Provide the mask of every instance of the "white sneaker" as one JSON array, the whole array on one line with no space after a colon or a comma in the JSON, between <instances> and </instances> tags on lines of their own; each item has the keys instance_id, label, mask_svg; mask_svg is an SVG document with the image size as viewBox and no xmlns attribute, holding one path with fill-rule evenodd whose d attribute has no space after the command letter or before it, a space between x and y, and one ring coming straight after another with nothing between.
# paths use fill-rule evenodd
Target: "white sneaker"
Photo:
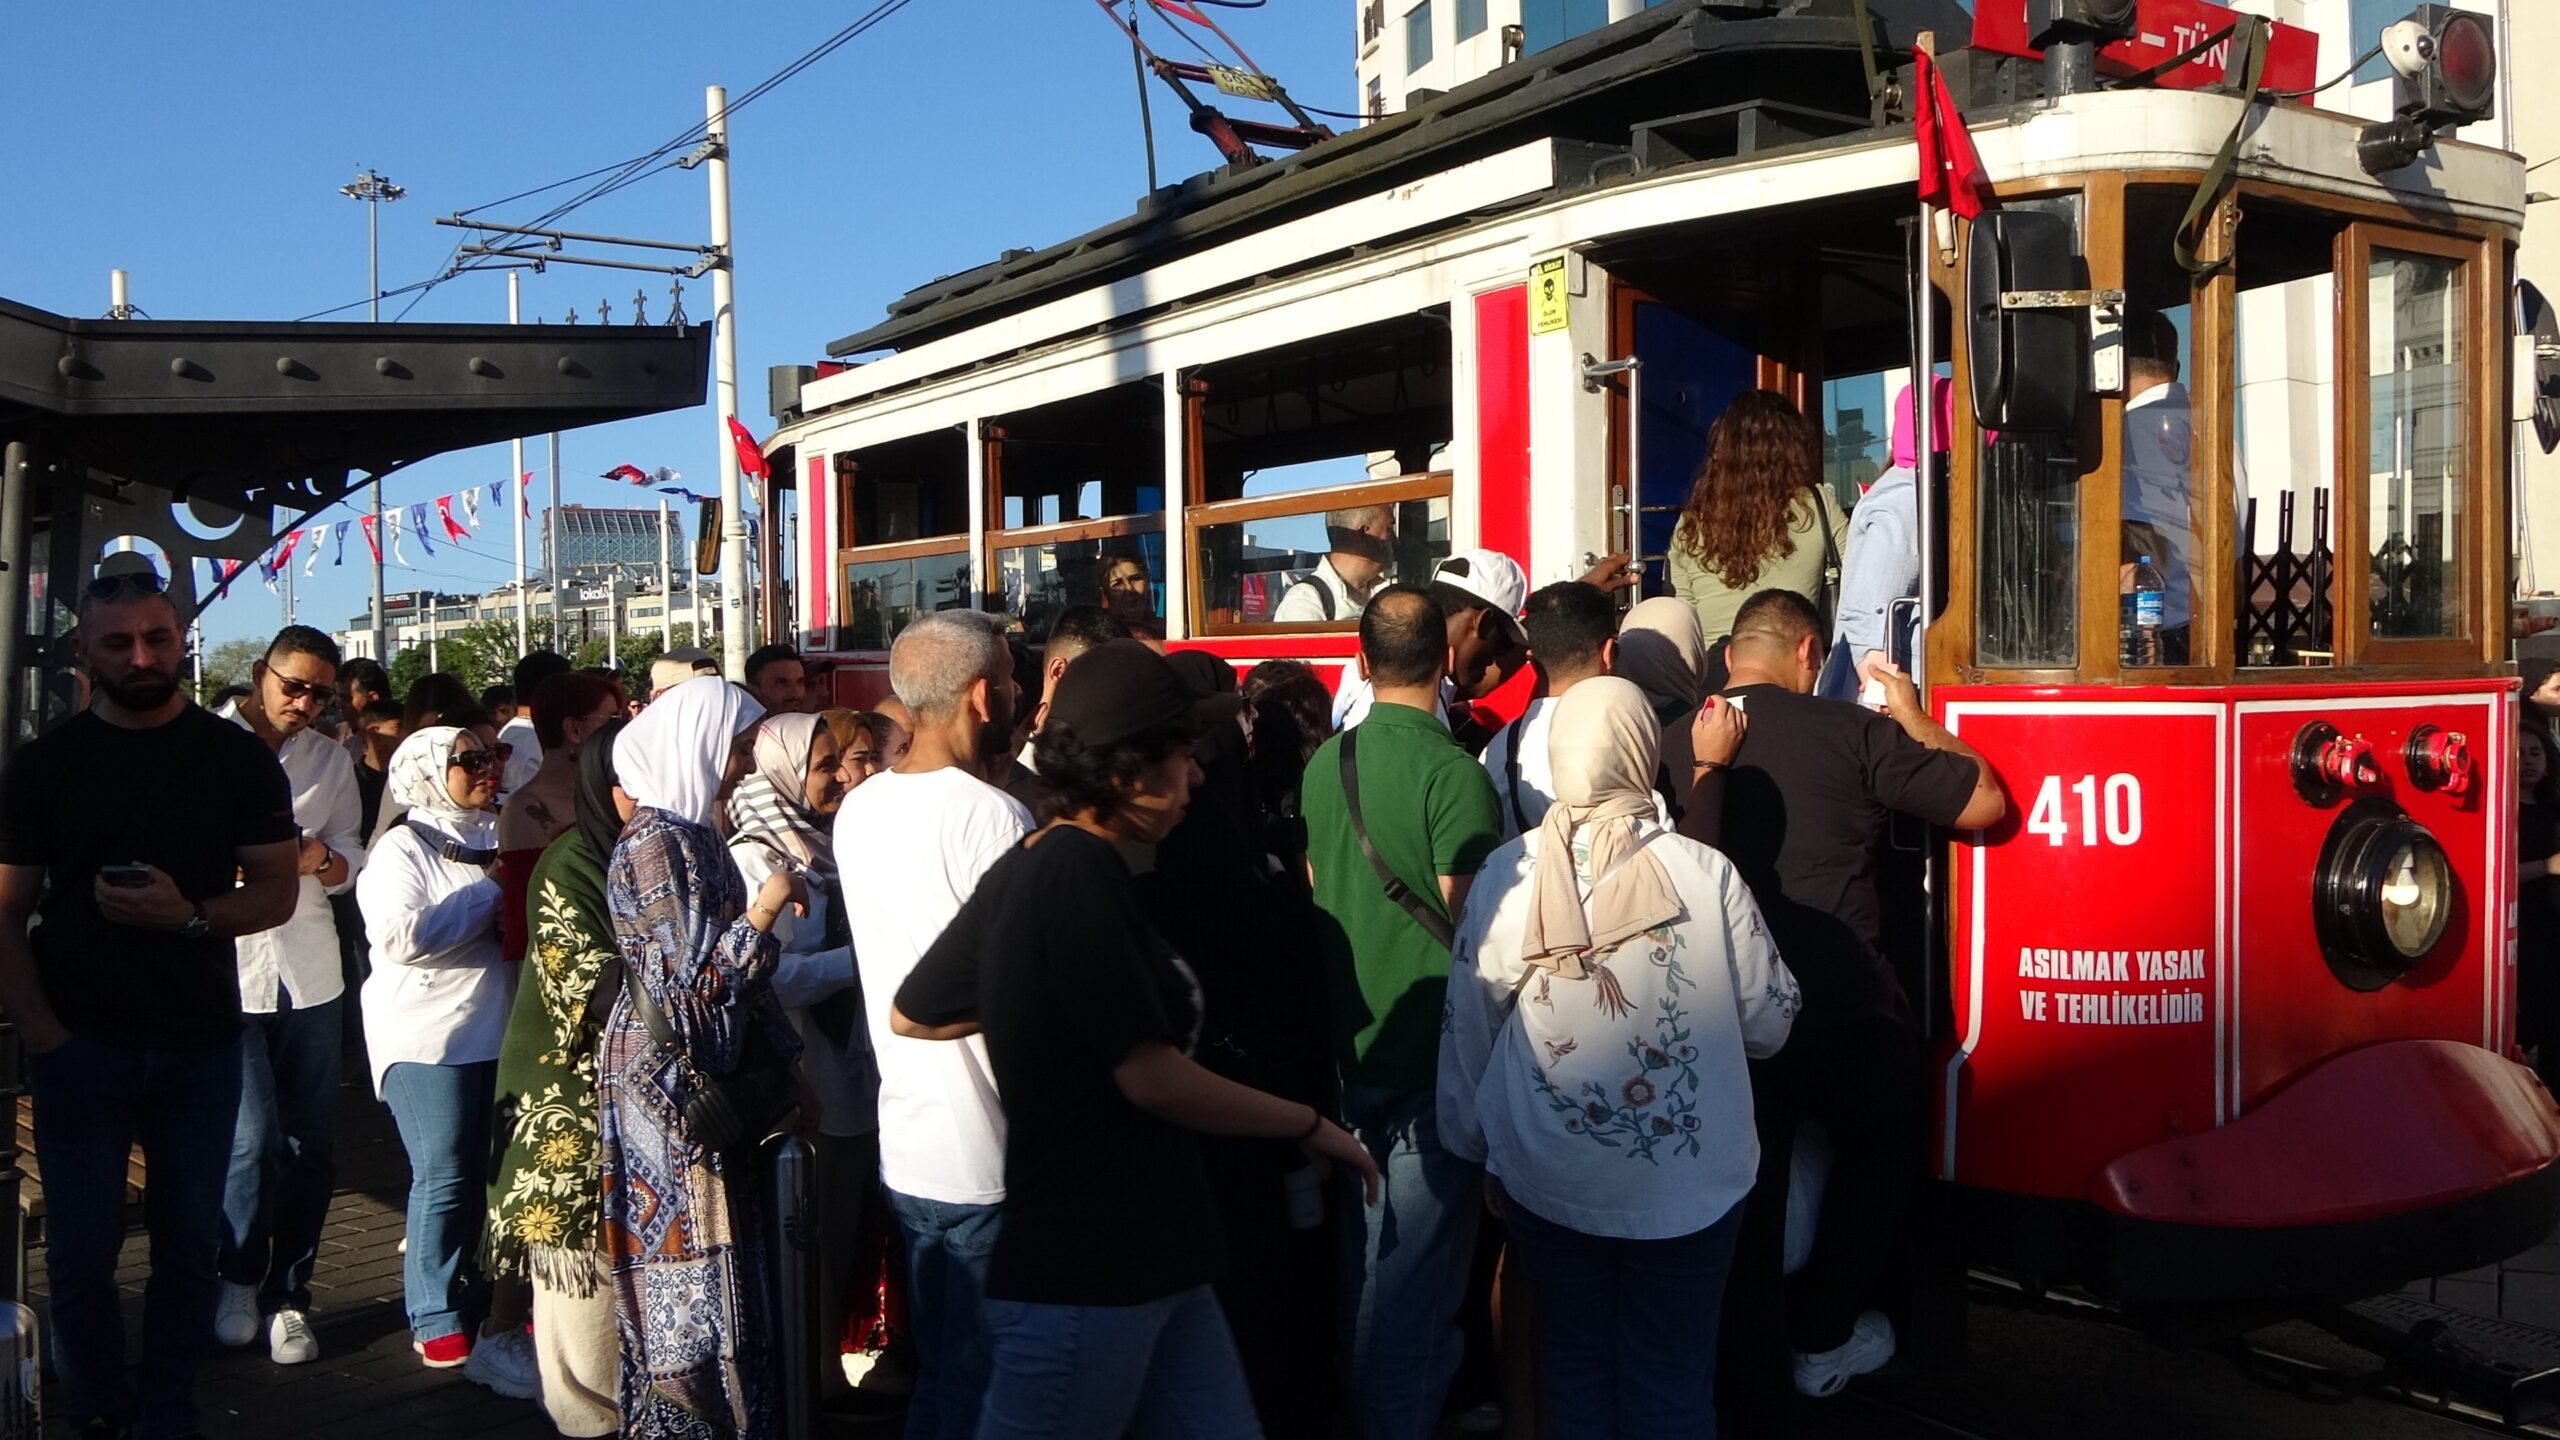
<instances>
[{"instance_id":1,"label":"white sneaker","mask_svg":"<svg viewBox=\"0 0 2560 1440\"><path fill-rule=\"evenodd\" d=\"M238 1347L250 1344L259 1333L260 1319L256 1287L223 1282L214 1324L215 1338L225 1346Z\"/></svg>"},{"instance_id":2,"label":"white sneaker","mask_svg":"<svg viewBox=\"0 0 2560 1440\"><path fill-rule=\"evenodd\" d=\"M496 1335L484 1335L475 1342L463 1367L464 1377L510 1399L537 1399L540 1394L540 1379L530 1335L522 1329L511 1329Z\"/></svg>"},{"instance_id":3,"label":"white sneaker","mask_svg":"<svg viewBox=\"0 0 2560 1440\"><path fill-rule=\"evenodd\" d=\"M1880 1312L1868 1311L1859 1315L1849 1339L1837 1348L1817 1353L1794 1352L1792 1367L1794 1388L1803 1396L1823 1399L1838 1394L1852 1378L1879 1370L1892 1360L1896 1348L1894 1331L1888 1318Z\"/></svg>"},{"instance_id":4,"label":"white sneaker","mask_svg":"<svg viewBox=\"0 0 2560 1440\"><path fill-rule=\"evenodd\" d=\"M292 1365L306 1363L318 1358L319 1350L307 1315L301 1310L287 1308L280 1310L269 1318L267 1330L271 1359L277 1365Z\"/></svg>"}]
</instances>

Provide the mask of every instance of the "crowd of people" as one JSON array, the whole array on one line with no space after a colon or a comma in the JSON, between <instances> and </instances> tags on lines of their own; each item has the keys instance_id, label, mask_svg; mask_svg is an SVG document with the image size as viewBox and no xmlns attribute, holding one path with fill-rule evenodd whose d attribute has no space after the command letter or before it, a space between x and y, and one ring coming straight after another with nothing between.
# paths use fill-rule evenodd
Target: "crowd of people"
<instances>
[{"instance_id":1,"label":"crowd of people","mask_svg":"<svg viewBox=\"0 0 2560 1440\"><path fill-rule=\"evenodd\" d=\"M95 700L0 771L0 993L32 1056L57 1366L66 1408L98 1436L195 1434L192 1380L209 1343L265 1346L280 1366L319 1355L310 1317L349 1007L409 1164L402 1291L419 1361L540 1404L564 1435L776 1435L788 1357L763 1141L796 1132L814 1155L820 1357L833 1385L903 1392L909 1437L1433 1435L1455 1410L1519 1436L1781 1433L1789 1395L1826 1396L1891 1356L1890 1261L1920 1149L1916 1029L1888 947L1887 817L1979 828L2005 809L1988 765L1925 715L1907 677L1867 655L1875 708L1816 695L1840 628L1822 613L1830 514L1773 489L1761 523L1703 528L1680 594L1623 607L1624 558L1532 592L1511 556L1461 550L1413 585L1358 563L1368 515L1318 583L1359 640L1341 683L1285 659L1250 669L1165 643L1110 596L1064 611L1027 661L991 614L926 613L897 634L876 708L830 709L788 647L760 649L734 684L697 651L658 660L646 695L539 651L488 692L433 674L394 698L380 669L298 625L276 634L244 693L205 710L180 690L181 626L148 569L105 572L82 596L76 642ZM135 1385L113 1282L126 1147L146 1150L152 1267ZM1817 1120L1833 1157L1808 1260L1786 1266L1792 1147ZM1504 724L1478 702L1531 666L1528 705ZM1784 415L1754 416L1749 455L1785 449Z\"/></svg>"}]
</instances>

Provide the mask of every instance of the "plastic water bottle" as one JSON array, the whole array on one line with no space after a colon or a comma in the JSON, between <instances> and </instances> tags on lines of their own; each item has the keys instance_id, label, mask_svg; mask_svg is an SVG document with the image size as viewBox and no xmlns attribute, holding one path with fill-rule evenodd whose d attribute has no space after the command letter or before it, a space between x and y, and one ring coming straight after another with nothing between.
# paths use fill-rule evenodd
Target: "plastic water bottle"
<instances>
[{"instance_id":1,"label":"plastic water bottle","mask_svg":"<svg viewBox=\"0 0 2560 1440\"><path fill-rule=\"evenodd\" d=\"M2166 579L2149 555L2139 556L2130 589L2121 597L2120 642L2122 662L2129 665L2152 665L2161 663L2161 634L2164 624Z\"/></svg>"}]
</instances>

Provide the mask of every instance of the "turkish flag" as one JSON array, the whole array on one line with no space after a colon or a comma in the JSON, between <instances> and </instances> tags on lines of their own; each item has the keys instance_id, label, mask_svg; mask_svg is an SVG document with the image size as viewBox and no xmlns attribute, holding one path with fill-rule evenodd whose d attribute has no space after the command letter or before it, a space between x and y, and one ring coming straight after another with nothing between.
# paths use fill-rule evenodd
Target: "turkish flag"
<instances>
[{"instance_id":1,"label":"turkish flag","mask_svg":"<svg viewBox=\"0 0 2560 1440\"><path fill-rule=\"evenodd\" d=\"M361 532L377 568L382 562L382 553L374 516L366 515L359 518Z\"/></svg>"},{"instance_id":2,"label":"turkish flag","mask_svg":"<svg viewBox=\"0 0 2560 1440\"><path fill-rule=\"evenodd\" d=\"M736 449L741 473L751 478L764 479L769 477L770 472L760 447L745 427L732 415L726 422Z\"/></svg>"},{"instance_id":3,"label":"turkish flag","mask_svg":"<svg viewBox=\"0 0 2560 1440\"><path fill-rule=\"evenodd\" d=\"M1915 46L1913 83L1916 91L1915 127L1919 153L1918 199L1924 204L1945 206L1961 219L1972 219L1992 202L1989 179L1944 79L1928 53Z\"/></svg>"},{"instance_id":4,"label":"turkish flag","mask_svg":"<svg viewBox=\"0 0 2560 1440\"><path fill-rule=\"evenodd\" d=\"M434 502L437 514L450 540L456 542L469 537L469 533L456 520L451 512L452 495L440 497Z\"/></svg>"}]
</instances>

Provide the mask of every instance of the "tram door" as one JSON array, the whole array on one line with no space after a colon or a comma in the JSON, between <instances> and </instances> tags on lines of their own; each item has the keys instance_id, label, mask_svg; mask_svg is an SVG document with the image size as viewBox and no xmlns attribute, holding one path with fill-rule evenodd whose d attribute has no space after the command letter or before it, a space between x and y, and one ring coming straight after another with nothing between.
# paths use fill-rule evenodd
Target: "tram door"
<instances>
[{"instance_id":1,"label":"tram door","mask_svg":"<svg viewBox=\"0 0 2560 1440\"><path fill-rule=\"evenodd\" d=\"M1609 534L1622 546L1631 545L1645 567L1644 596L1669 594L1667 557L1677 522L1704 454L1708 430L1734 397L1756 386L1760 363L1757 351L1742 338L1744 323L1675 307L1636 290L1621 288L1617 313L1618 354L1641 362L1619 391L1612 412L1620 442L1611 468L1610 503L1615 509ZM1628 398L1633 397L1637 417L1630 438L1626 418Z\"/></svg>"}]
</instances>

